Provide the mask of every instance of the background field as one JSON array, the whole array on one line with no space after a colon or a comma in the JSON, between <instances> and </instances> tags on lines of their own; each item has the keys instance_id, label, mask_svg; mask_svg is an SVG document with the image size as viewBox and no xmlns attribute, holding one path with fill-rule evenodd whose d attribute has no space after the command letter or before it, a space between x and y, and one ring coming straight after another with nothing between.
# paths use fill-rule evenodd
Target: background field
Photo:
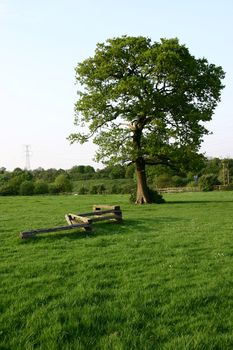
<instances>
[{"instance_id":1,"label":"background field","mask_svg":"<svg viewBox=\"0 0 233 350\"><path fill-rule=\"evenodd\" d=\"M127 195L3 197L0 198L0 349L167 349L233 349L233 266L232 261L233 251L232 228L233 192L211 192L209 193L187 193L166 195L167 204L138 206L129 204ZM78 212L89 211L93 204L106 204L121 204L124 220L123 224L100 223L95 225L95 232L87 234L77 230L50 234L45 234L29 240L18 239L18 233L25 229L54 226L64 224L64 214L68 212Z\"/></svg>"}]
</instances>

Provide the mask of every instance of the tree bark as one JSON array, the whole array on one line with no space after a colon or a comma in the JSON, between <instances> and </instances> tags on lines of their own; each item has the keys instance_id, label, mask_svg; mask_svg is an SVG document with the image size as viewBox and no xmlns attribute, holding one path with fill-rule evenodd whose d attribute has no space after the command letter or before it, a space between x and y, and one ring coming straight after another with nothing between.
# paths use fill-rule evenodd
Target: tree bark
<instances>
[{"instance_id":1,"label":"tree bark","mask_svg":"<svg viewBox=\"0 0 233 350\"><path fill-rule=\"evenodd\" d=\"M133 142L134 148L137 152L139 156L138 156L135 161L136 169L137 187L136 202L134 203L139 204L150 203L150 198L147 184L145 168L145 161L143 157L144 156L140 156L141 150L141 141L143 126L143 120L139 120L135 123L132 126L132 130L134 130L133 135Z\"/></svg>"},{"instance_id":2,"label":"tree bark","mask_svg":"<svg viewBox=\"0 0 233 350\"><path fill-rule=\"evenodd\" d=\"M150 199L147 183L145 169L145 162L143 158L141 157L137 159L135 163L136 165L136 171L137 183L137 187L136 204L140 204L149 203L151 202Z\"/></svg>"}]
</instances>

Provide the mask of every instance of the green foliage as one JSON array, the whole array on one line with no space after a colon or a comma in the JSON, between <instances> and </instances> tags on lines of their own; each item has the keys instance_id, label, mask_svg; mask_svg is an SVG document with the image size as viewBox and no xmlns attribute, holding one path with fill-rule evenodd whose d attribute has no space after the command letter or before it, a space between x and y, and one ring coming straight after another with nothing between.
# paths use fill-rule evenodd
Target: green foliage
<instances>
[{"instance_id":1,"label":"green foliage","mask_svg":"<svg viewBox=\"0 0 233 350\"><path fill-rule=\"evenodd\" d=\"M95 173L95 169L91 166L78 165L71 168L68 172L70 179L74 181L79 180L84 180L89 179L94 177Z\"/></svg>"},{"instance_id":2,"label":"green foliage","mask_svg":"<svg viewBox=\"0 0 233 350\"><path fill-rule=\"evenodd\" d=\"M177 187L183 187L187 185L188 181L189 180L185 177L180 176L176 175L172 175L168 173L162 173L154 178L153 184L155 187L156 188Z\"/></svg>"},{"instance_id":3,"label":"green foliage","mask_svg":"<svg viewBox=\"0 0 233 350\"><path fill-rule=\"evenodd\" d=\"M105 193L106 189L105 185L104 184L100 184L98 188L98 194L102 194Z\"/></svg>"},{"instance_id":4,"label":"green foliage","mask_svg":"<svg viewBox=\"0 0 233 350\"><path fill-rule=\"evenodd\" d=\"M125 178L126 167L122 165L118 164L115 165L107 166L105 168L97 170L94 177L97 179L102 178L118 179L122 179Z\"/></svg>"},{"instance_id":5,"label":"green foliage","mask_svg":"<svg viewBox=\"0 0 233 350\"><path fill-rule=\"evenodd\" d=\"M199 186L202 191L211 191L213 190L215 185L219 185L220 183L216 175L214 174L205 174L207 175L202 175L199 180Z\"/></svg>"},{"instance_id":6,"label":"green foliage","mask_svg":"<svg viewBox=\"0 0 233 350\"><path fill-rule=\"evenodd\" d=\"M27 187L27 182L32 182L33 176L31 172L27 171L25 171L19 168L15 168L13 172L11 173L8 172L1 175L0 182L0 195L17 195L20 193L21 189L21 184L25 182ZM24 186L23 184L22 189Z\"/></svg>"},{"instance_id":7,"label":"green foliage","mask_svg":"<svg viewBox=\"0 0 233 350\"><path fill-rule=\"evenodd\" d=\"M61 174L57 176L54 182L54 186L58 189L58 192L63 192L61 193L70 192L72 191L72 184L68 177L64 174Z\"/></svg>"},{"instance_id":8,"label":"green foliage","mask_svg":"<svg viewBox=\"0 0 233 350\"><path fill-rule=\"evenodd\" d=\"M41 180L37 180L34 185L34 194L47 194L49 191L49 187L47 183L45 181Z\"/></svg>"},{"instance_id":9,"label":"green foliage","mask_svg":"<svg viewBox=\"0 0 233 350\"><path fill-rule=\"evenodd\" d=\"M125 174L125 178L134 178L135 174L135 166L133 163L131 164L126 167Z\"/></svg>"},{"instance_id":10,"label":"green foliage","mask_svg":"<svg viewBox=\"0 0 233 350\"><path fill-rule=\"evenodd\" d=\"M222 167L222 163L220 159L218 158L215 158L211 159L207 159L205 163L205 167L203 167L202 174L214 174L218 176L219 172L220 171Z\"/></svg>"},{"instance_id":11,"label":"green foliage","mask_svg":"<svg viewBox=\"0 0 233 350\"><path fill-rule=\"evenodd\" d=\"M116 194L121 193L119 191L119 187L115 184L114 184L111 189L110 192L112 194Z\"/></svg>"},{"instance_id":12,"label":"green foliage","mask_svg":"<svg viewBox=\"0 0 233 350\"><path fill-rule=\"evenodd\" d=\"M165 200L161 194L160 194L155 190L149 188L149 197L151 201L151 203L155 203L160 204L165 203Z\"/></svg>"},{"instance_id":13,"label":"green foliage","mask_svg":"<svg viewBox=\"0 0 233 350\"><path fill-rule=\"evenodd\" d=\"M178 187L183 187L187 185L188 184L188 180L187 178L175 175L173 177L172 175L172 180L173 186Z\"/></svg>"},{"instance_id":14,"label":"green foliage","mask_svg":"<svg viewBox=\"0 0 233 350\"><path fill-rule=\"evenodd\" d=\"M84 186L83 186L79 189L78 193L79 195L83 195L88 193L88 189Z\"/></svg>"},{"instance_id":15,"label":"green foliage","mask_svg":"<svg viewBox=\"0 0 233 350\"><path fill-rule=\"evenodd\" d=\"M60 191L59 187L57 187L55 183L52 183L48 185L48 190L50 194L58 194Z\"/></svg>"},{"instance_id":16,"label":"green foliage","mask_svg":"<svg viewBox=\"0 0 233 350\"><path fill-rule=\"evenodd\" d=\"M171 175L167 174L162 174L154 178L154 184L156 188L162 188L171 187L173 186L172 177Z\"/></svg>"},{"instance_id":17,"label":"green foliage","mask_svg":"<svg viewBox=\"0 0 233 350\"><path fill-rule=\"evenodd\" d=\"M215 108L220 99L220 94L223 87L222 82L224 75L222 68L208 63L206 59L197 59L189 53L187 48L179 43L178 39L163 39L159 42L152 42L149 38L124 36L119 38L109 39L104 43L97 44L94 56L83 61L76 68L76 81L84 87L75 106L76 113L75 124L79 126L89 126L90 134L80 132L70 135L71 142L77 141L81 143L85 142L94 134L94 141L99 147L96 158L110 164L114 164L124 161L135 161L142 156L147 164L168 164L172 162L180 167L187 167L192 163L198 165L200 157L197 155L203 135L208 133L202 123L210 120Z\"/></svg>"},{"instance_id":18,"label":"green foliage","mask_svg":"<svg viewBox=\"0 0 233 350\"><path fill-rule=\"evenodd\" d=\"M101 185L104 185L105 191L104 189L104 193L109 194L113 193L113 191L117 190L114 193L130 193L133 187L137 186L129 179L114 179L114 180L107 178L101 178L99 179L92 179L84 181L78 181L74 182L73 191L74 192L79 193L80 188L83 186L87 188L88 189L88 193L93 194L98 194L100 189Z\"/></svg>"},{"instance_id":19,"label":"green foliage","mask_svg":"<svg viewBox=\"0 0 233 350\"><path fill-rule=\"evenodd\" d=\"M135 168L135 164L128 165L115 165L95 170L90 166L75 166L69 170L57 169L51 169L45 170L41 167L29 172L16 167L12 172L8 171L4 168L0 169L0 196L15 195L19 195L20 187L21 183L25 181L34 181L34 194L44 194L49 193L54 194L61 193L62 189L61 184L65 178L72 184L73 192L79 193L79 188L83 186L87 189L87 193L95 194L99 194L99 187L102 183L105 187L104 193L131 193L136 185ZM214 184L219 184L223 186L222 189L231 189L233 174L233 159L225 159L213 158L209 159L203 159L201 170L195 167L191 171L181 172L176 169L162 165L147 165L146 170L147 180L150 188L175 187L182 187L188 185L188 187L198 187L197 180L203 175L207 175L212 174L216 176L218 180L214 179ZM85 172L76 174L77 169ZM46 179L51 177L54 180L51 182ZM75 178L82 178L76 182ZM125 178L118 178L123 175ZM70 184L67 188L70 189ZM57 177L59 178L55 183Z\"/></svg>"},{"instance_id":20,"label":"green foliage","mask_svg":"<svg viewBox=\"0 0 233 350\"><path fill-rule=\"evenodd\" d=\"M42 179L48 183L50 183L54 182L56 177L63 172L60 169L60 171L56 169L52 168L45 170L44 171L40 169L39 172L39 178Z\"/></svg>"},{"instance_id":21,"label":"green foliage","mask_svg":"<svg viewBox=\"0 0 233 350\"><path fill-rule=\"evenodd\" d=\"M1 186L0 187L0 195L2 196L6 196L17 195L19 192L18 187L17 189L10 183L6 183Z\"/></svg>"},{"instance_id":22,"label":"green foliage","mask_svg":"<svg viewBox=\"0 0 233 350\"><path fill-rule=\"evenodd\" d=\"M115 193L130 194L133 192L135 192L136 187L136 183L132 183L128 184L124 184L120 187L118 188L118 192L113 192Z\"/></svg>"},{"instance_id":23,"label":"green foliage","mask_svg":"<svg viewBox=\"0 0 233 350\"><path fill-rule=\"evenodd\" d=\"M111 179L115 179L124 178L125 176L125 167L119 164L114 166L108 167L109 172L109 176Z\"/></svg>"},{"instance_id":24,"label":"green foliage","mask_svg":"<svg viewBox=\"0 0 233 350\"><path fill-rule=\"evenodd\" d=\"M3 185L8 182L10 178L10 174L8 173L0 173L0 186Z\"/></svg>"},{"instance_id":25,"label":"green foliage","mask_svg":"<svg viewBox=\"0 0 233 350\"><path fill-rule=\"evenodd\" d=\"M136 164L138 185L137 203L143 204L149 202L145 169L147 164L161 164L182 170L200 169L203 156L199 154L200 146L204 135L209 134L203 122L210 121L218 102L223 88L222 81L225 75L222 68L209 63L206 59L196 59L185 46L180 44L177 38L169 39L163 39L159 42L153 42L148 38L123 36L119 38L108 39L105 43L97 44L94 56L89 58L78 64L76 68L76 81L83 87L75 107L75 123L79 128L79 132L69 136L70 141L84 143L94 135L94 142L99 146L96 155L96 160L104 162L110 166L131 162ZM90 133L86 133L87 126Z\"/></svg>"},{"instance_id":26,"label":"green foliage","mask_svg":"<svg viewBox=\"0 0 233 350\"><path fill-rule=\"evenodd\" d=\"M29 180L27 180L23 181L20 185L19 194L24 196L28 196L33 195L34 191L34 184L33 182Z\"/></svg>"},{"instance_id":27,"label":"green foliage","mask_svg":"<svg viewBox=\"0 0 233 350\"><path fill-rule=\"evenodd\" d=\"M98 186L94 185L93 185L90 190L90 194L97 194L98 192Z\"/></svg>"},{"instance_id":28,"label":"green foliage","mask_svg":"<svg viewBox=\"0 0 233 350\"><path fill-rule=\"evenodd\" d=\"M13 176L8 182L6 185L6 188L7 186L9 190L10 188L11 195L15 195L19 194L20 187L21 183L25 180L20 176Z\"/></svg>"},{"instance_id":29,"label":"green foliage","mask_svg":"<svg viewBox=\"0 0 233 350\"><path fill-rule=\"evenodd\" d=\"M7 171L5 167L0 167L0 174L5 174Z\"/></svg>"}]
</instances>

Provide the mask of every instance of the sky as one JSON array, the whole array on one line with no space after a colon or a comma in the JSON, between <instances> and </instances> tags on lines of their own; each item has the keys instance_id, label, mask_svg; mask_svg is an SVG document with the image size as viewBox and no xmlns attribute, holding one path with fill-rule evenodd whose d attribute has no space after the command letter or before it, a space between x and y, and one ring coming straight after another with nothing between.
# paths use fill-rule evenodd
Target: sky
<instances>
[{"instance_id":1,"label":"sky","mask_svg":"<svg viewBox=\"0 0 233 350\"><path fill-rule=\"evenodd\" d=\"M201 150L207 157L233 158L233 144L232 140L233 122L232 100L233 94L233 0L78 0L0 0L0 154L0 166L12 170L17 167L25 168L29 158L31 170L39 167L68 169L76 165L91 165L98 169L102 166L93 161L96 146L90 142L84 145L75 144L71 145L67 139L70 133L77 131L74 121L74 103L78 99L77 92L78 88L75 84L75 66L87 58L93 56L97 43L105 42L109 38L125 35L150 37L154 41L158 41L162 38L179 38L181 44L185 44L196 58L205 57L211 63L222 66L226 74L221 101L215 111L212 121L205 125L213 134L205 137Z\"/></svg>"}]
</instances>

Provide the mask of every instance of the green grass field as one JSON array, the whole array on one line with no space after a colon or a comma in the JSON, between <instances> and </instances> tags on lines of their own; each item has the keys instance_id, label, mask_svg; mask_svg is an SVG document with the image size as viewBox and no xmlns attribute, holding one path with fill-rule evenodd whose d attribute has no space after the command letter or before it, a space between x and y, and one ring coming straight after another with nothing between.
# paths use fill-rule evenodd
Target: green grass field
<instances>
[{"instance_id":1,"label":"green grass field","mask_svg":"<svg viewBox=\"0 0 233 350\"><path fill-rule=\"evenodd\" d=\"M128 203L128 196L117 195L109 196L68 196L0 197L0 350L29 349L85 349L153 349L179 350L186 349L233 349L233 243L232 234L233 192L212 192L210 193L187 193L165 195L167 202L161 205L136 206ZM64 214L70 212L80 212L89 211L93 204L120 204L123 212L124 224L96 223L94 232L87 234L78 230L40 235L34 239L22 240L17 236L20 231L28 229L55 226L65 224Z\"/></svg>"}]
</instances>

